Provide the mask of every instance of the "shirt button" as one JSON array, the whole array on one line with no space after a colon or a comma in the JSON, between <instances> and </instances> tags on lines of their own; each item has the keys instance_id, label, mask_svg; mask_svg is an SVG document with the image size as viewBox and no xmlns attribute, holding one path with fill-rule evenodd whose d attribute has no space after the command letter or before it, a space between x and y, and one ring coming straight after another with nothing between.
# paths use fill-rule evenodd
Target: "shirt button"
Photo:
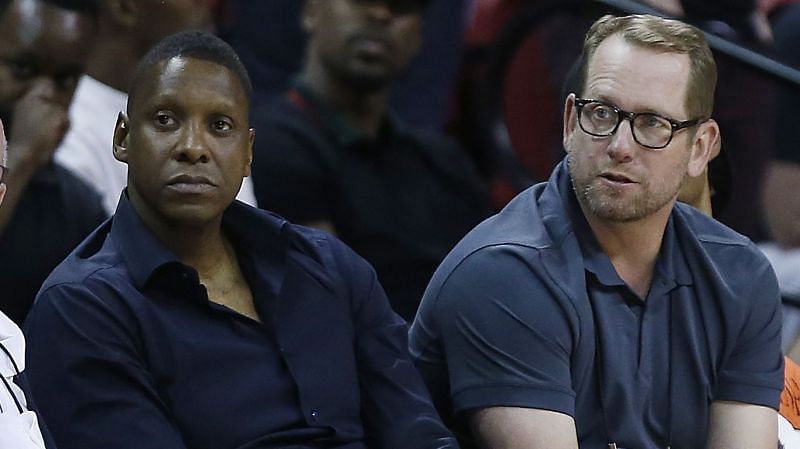
<instances>
[{"instance_id":1,"label":"shirt button","mask_svg":"<svg viewBox=\"0 0 800 449\"><path fill-rule=\"evenodd\" d=\"M316 410L312 410L310 414L311 421L313 422L317 422L319 414L318 413Z\"/></svg>"}]
</instances>

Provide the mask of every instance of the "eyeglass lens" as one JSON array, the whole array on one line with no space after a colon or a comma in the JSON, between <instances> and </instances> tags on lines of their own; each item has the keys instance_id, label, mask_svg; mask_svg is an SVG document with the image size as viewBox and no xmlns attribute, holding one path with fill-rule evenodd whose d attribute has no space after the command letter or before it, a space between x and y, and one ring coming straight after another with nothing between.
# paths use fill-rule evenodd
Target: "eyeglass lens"
<instances>
[{"instance_id":1,"label":"eyeglass lens","mask_svg":"<svg viewBox=\"0 0 800 449\"><path fill-rule=\"evenodd\" d=\"M671 124L666 118L654 114L644 113L634 114L631 127L634 139L641 145L652 148L662 148L668 144L671 139L673 131ZM583 105L580 117L580 125L585 132L597 136L609 136L615 133L624 116L622 112L608 105L598 102L590 102Z\"/></svg>"}]
</instances>

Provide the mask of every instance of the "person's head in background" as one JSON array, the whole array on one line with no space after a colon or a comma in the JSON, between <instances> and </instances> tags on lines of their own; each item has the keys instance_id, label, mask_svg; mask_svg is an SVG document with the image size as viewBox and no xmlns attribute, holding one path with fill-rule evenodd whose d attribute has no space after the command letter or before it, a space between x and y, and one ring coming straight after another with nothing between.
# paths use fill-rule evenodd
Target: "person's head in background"
<instances>
[{"instance_id":1,"label":"person's head in background","mask_svg":"<svg viewBox=\"0 0 800 449\"><path fill-rule=\"evenodd\" d=\"M306 52L305 77L313 82L329 84L348 91L370 93L385 90L393 79L404 70L419 51L422 39L422 15L430 0L306 0L302 18L302 26L309 36Z\"/></svg>"},{"instance_id":2,"label":"person's head in background","mask_svg":"<svg viewBox=\"0 0 800 449\"><path fill-rule=\"evenodd\" d=\"M14 139L14 111L21 101L34 101L37 96L55 106L66 109L72 97L79 77L84 69L88 52L95 32L97 7L96 0L10 0L0 3L0 90L0 117L4 122L10 138Z\"/></svg>"},{"instance_id":3,"label":"person's head in background","mask_svg":"<svg viewBox=\"0 0 800 449\"><path fill-rule=\"evenodd\" d=\"M139 61L155 44L168 36L184 30L211 30L213 26L212 6L217 2L209 0L102 0L99 7L98 37L90 52L87 74L101 82L123 92L128 91L131 76Z\"/></svg>"}]
</instances>

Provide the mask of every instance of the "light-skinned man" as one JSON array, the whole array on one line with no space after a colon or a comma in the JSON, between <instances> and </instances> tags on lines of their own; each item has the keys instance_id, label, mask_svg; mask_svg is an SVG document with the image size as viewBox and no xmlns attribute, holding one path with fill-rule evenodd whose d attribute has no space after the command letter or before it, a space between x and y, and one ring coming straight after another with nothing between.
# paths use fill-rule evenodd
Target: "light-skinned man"
<instances>
[{"instance_id":1,"label":"light-skinned man","mask_svg":"<svg viewBox=\"0 0 800 449\"><path fill-rule=\"evenodd\" d=\"M548 181L523 192L500 213L477 227L457 246L435 273L411 330L411 350L439 406L483 448L570 449L579 448L655 448L772 449L777 446L777 409L783 381L780 302L774 272L753 243L697 210L675 201L686 178L701 178L720 136L717 124L711 119L716 73L714 60L701 32L683 23L649 16L603 17L586 34L579 88L566 97L563 140L567 155Z\"/></svg>"}]
</instances>

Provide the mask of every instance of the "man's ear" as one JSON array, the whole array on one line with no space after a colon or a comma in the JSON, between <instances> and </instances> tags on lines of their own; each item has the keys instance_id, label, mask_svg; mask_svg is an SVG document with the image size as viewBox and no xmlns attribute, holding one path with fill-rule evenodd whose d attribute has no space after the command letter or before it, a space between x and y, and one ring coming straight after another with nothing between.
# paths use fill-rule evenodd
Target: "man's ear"
<instances>
[{"instance_id":1,"label":"man's ear","mask_svg":"<svg viewBox=\"0 0 800 449\"><path fill-rule=\"evenodd\" d=\"M575 104L576 95L574 93L570 93L566 99L564 108L563 127L563 145L565 150L569 152L569 147L568 143L577 125L577 111Z\"/></svg>"},{"instance_id":2,"label":"man's ear","mask_svg":"<svg viewBox=\"0 0 800 449\"><path fill-rule=\"evenodd\" d=\"M136 23L140 9L137 3L140 0L104 0L101 4L106 8L113 21L121 25L126 28L132 28Z\"/></svg>"},{"instance_id":3,"label":"man's ear","mask_svg":"<svg viewBox=\"0 0 800 449\"><path fill-rule=\"evenodd\" d=\"M253 159L253 147L256 135L255 129L251 128L249 130L248 154L248 157L246 169L245 176L251 176L251 167Z\"/></svg>"},{"instance_id":4,"label":"man's ear","mask_svg":"<svg viewBox=\"0 0 800 449\"><path fill-rule=\"evenodd\" d=\"M311 33L314 28L316 24L316 18L318 6L318 0L306 0L302 13L301 24L303 30L307 33Z\"/></svg>"},{"instance_id":5,"label":"man's ear","mask_svg":"<svg viewBox=\"0 0 800 449\"><path fill-rule=\"evenodd\" d=\"M118 116L114 131L113 142L113 154L116 159L121 162L127 163L128 159L128 154L127 154L129 143L129 119L125 112L120 112Z\"/></svg>"},{"instance_id":6,"label":"man's ear","mask_svg":"<svg viewBox=\"0 0 800 449\"><path fill-rule=\"evenodd\" d=\"M687 169L688 176L693 177L697 177L701 175L705 172L708 163L719 151L719 147L721 140L720 131L717 123L712 119L710 119L699 125L697 130L693 138L690 151L691 151Z\"/></svg>"}]
</instances>

